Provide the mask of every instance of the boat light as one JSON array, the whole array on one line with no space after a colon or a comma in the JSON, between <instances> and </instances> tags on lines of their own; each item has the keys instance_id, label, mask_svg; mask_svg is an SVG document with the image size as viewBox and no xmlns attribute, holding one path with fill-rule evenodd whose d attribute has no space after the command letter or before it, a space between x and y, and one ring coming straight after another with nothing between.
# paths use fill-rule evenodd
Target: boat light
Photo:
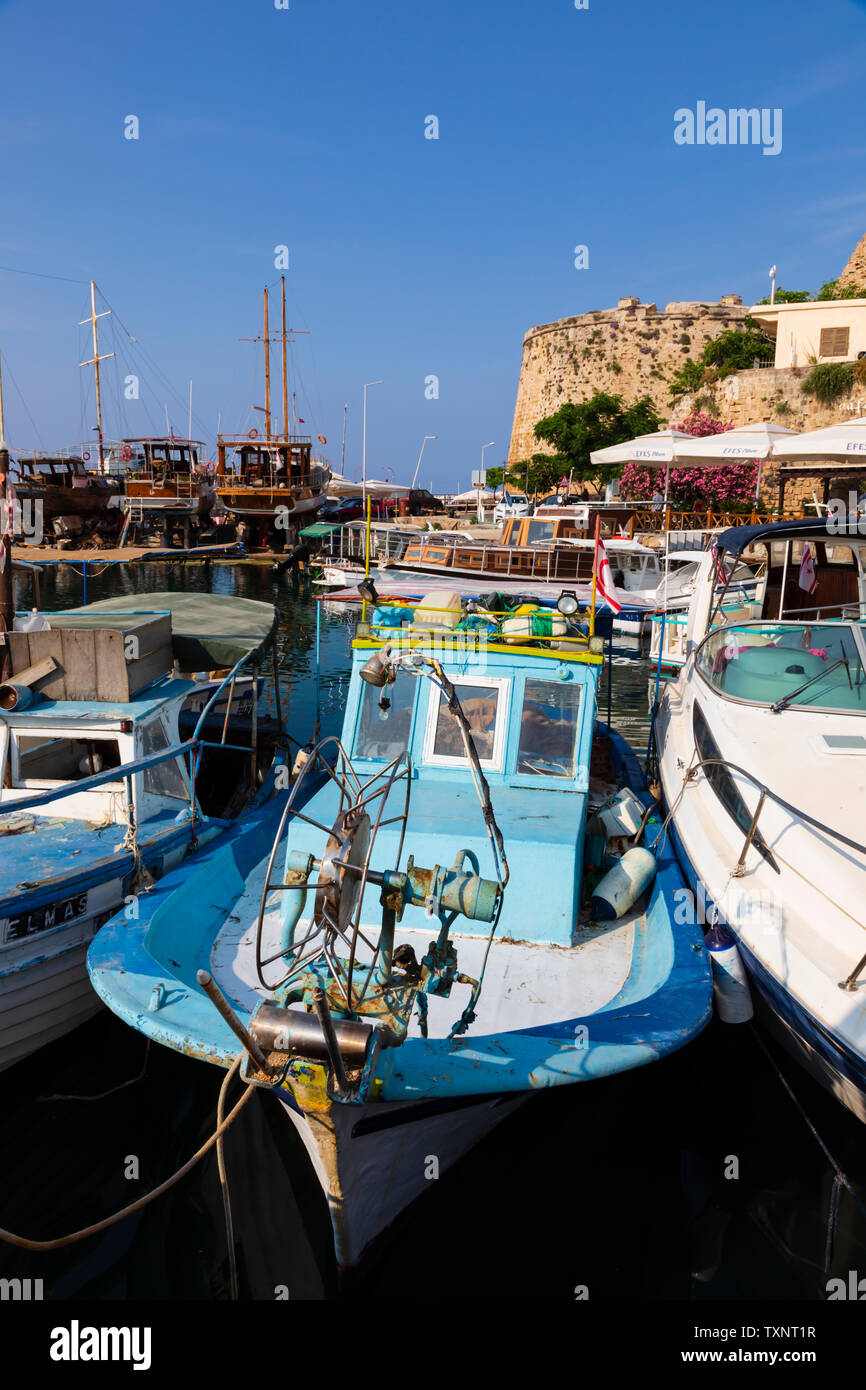
<instances>
[{"instance_id":1,"label":"boat light","mask_svg":"<svg viewBox=\"0 0 866 1390\"><path fill-rule=\"evenodd\" d=\"M556 603L557 609L561 615L568 617L574 616L578 611L579 606L576 595L572 592L563 590Z\"/></svg>"},{"instance_id":2,"label":"boat light","mask_svg":"<svg viewBox=\"0 0 866 1390\"><path fill-rule=\"evenodd\" d=\"M594 635L589 638L589 649L592 654L603 654L605 645L604 638L598 635Z\"/></svg>"},{"instance_id":3,"label":"boat light","mask_svg":"<svg viewBox=\"0 0 866 1390\"><path fill-rule=\"evenodd\" d=\"M360 675L363 680L377 688L381 688L395 680L396 674L391 668L392 648L387 644L378 652L373 654L360 670Z\"/></svg>"},{"instance_id":4,"label":"boat light","mask_svg":"<svg viewBox=\"0 0 866 1390\"><path fill-rule=\"evenodd\" d=\"M120 724L120 731L125 734L133 733L133 721L129 719L123 719Z\"/></svg>"},{"instance_id":5,"label":"boat light","mask_svg":"<svg viewBox=\"0 0 866 1390\"><path fill-rule=\"evenodd\" d=\"M366 602L378 605L379 597L372 579L367 576L359 581L357 587L360 597Z\"/></svg>"}]
</instances>

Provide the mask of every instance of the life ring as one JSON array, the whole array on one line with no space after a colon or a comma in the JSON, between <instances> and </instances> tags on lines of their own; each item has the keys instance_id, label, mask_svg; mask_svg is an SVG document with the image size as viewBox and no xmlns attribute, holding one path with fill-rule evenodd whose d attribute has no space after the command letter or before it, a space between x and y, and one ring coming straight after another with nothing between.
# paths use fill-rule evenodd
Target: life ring
<instances>
[{"instance_id":1,"label":"life ring","mask_svg":"<svg viewBox=\"0 0 866 1390\"><path fill-rule=\"evenodd\" d=\"M214 476L216 470L216 466L214 461L208 461L205 465L205 469L206 473L210 476Z\"/></svg>"},{"instance_id":2,"label":"life ring","mask_svg":"<svg viewBox=\"0 0 866 1390\"><path fill-rule=\"evenodd\" d=\"M249 430L248 434L248 438L253 439L258 438L258 430L254 428L254 429Z\"/></svg>"},{"instance_id":3,"label":"life ring","mask_svg":"<svg viewBox=\"0 0 866 1390\"><path fill-rule=\"evenodd\" d=\"M121 452L121 457L122 461L126 462L130 460L132 456L132 452L129 445L123 445Z\"/></svg>"},{"instance_id":4,"label":"life ring","mask_svg":"<svg viewBox=\"0 0 866 1390\"><path fill-rule=\"evenodd\" d=\"M327 442L326 438L323 434L319 434L317 437L319 443L323 446L325 446Z\"/></svg>"},{"instance_id":5,"label":"life ring","mask_svg":"<svg viewBox=\"0 0 866 1390\"><path fill-rule=\"evenodd\" d=\"M86 462L90 461L91 456L89 451L84 451L81 456L83 461Z\"/></svg>"}]
</instances>

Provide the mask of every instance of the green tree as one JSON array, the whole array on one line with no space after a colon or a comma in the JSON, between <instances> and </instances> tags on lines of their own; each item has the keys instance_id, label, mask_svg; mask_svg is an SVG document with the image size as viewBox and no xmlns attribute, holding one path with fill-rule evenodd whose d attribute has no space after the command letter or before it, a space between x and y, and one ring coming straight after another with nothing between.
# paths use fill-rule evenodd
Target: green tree
<instances>
[{"instance_id":1,"label":"green tree","mask_svg":"<svg viewBox=\"0 0 866 1390\"><path fill-rule=\"evenodd\" d=\"M485 472L486 484L487 488L496 489L502 487L506 479L506 471L504 467L488 467Z\"/></svg>"},{"instance_id":2,"label":"green tree","mask_svg":"<svg viewBox=\"0 0 866 1390\"><path fill-rule=\"evenodd\" d=\"M686 361L671 381L672 401L684 394L693 392L700 386L739 371L751 369L756 359L775 358L775 340L765 334L754 317L746 315L743 322L743 329L727 329L707 343L699 359Z\"/></svg>"},{"instance_id":3,"label":"green tree","mask_svg":"<svg viewBox=\"0 0 866 1390\"><path fill-rule=\"evenodd\" d=\"M662 423L649 396L644 396L625 407L621 395L598 392L589 400L580 404L566 403L554 414L539 421L534 428L535 437L553 446L555 453L533 455L529 468L529 485L531 490L540 492L554 489L563 475L571 475L575 481L593 480L602 484L619 475L620 467L599 468L590 461L591 452L659 429Z\"/></svg>"},{"instance_id":4,"label":"green tree","mask_svg":"<svg viewBox=\"0 0 866 1390\"><path fill-rule=\"evenodd\" d=\"M785 290L780 287L775 290L774 303L794 303L811 301L813 297L811 292L807 290L797 290L795 291ZM758 304L769 305L771 302L769 295L757 301Z\"/></svg>"}]
</instances>

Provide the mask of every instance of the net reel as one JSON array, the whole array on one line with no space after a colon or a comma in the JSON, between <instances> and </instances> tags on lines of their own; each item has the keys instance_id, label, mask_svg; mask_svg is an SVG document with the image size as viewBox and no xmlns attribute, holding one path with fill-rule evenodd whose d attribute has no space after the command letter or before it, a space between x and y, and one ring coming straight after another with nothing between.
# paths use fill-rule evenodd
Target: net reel
<instances>
[{"instance_id":1,"label":"net reel","mask_svg":"<svg viewBox=\"0 0 866 1390\"><path fill-rule=\"evenodd\" d=\"M317 1012L326 1042L329 1023L339 1052L339 1032L343 1025L365 1023L376 1029L378 1046L398 1046L405 1038L413 1008L417 1003L422 1034L426 1034L426 995L449 996L455 982L470 987L470 1000L451 1032L464 1031L472 1020L480 983L459 971L456 951L448 936L458 914L494 924L500 911L502 883L481 878L475 854L461 849L451 867L419 868L410 855L404 870L400 869L410 802L412 766L407 754L399 755L371 777L361 778L336 737L317 744L290 795L273 845L261 897L256 934L257 975L283 1016L289 1053L294 1017L297 1040L308 1026L299 1021ZM395 928L409 905L422 907L438 931L420 962L410 944L395 948ZM304 808L304 783L323 771L339 788L338 812L330 826L309 816ZM282 872L276 868L277 855L295 821L313 827L323 839L320 853L287 849ZM372 870L371 862L379 830L396 824L400 826L394 869ZM268 899L275 891L283 895L279 940L266 955L263 940ZM361 921L367 885L378 887L381 919L377 928ZM399 797L400 810L389 815L391 795ZM286 968L274 979L269 972L279 960ZM312 909L310 919L301 922L308 902ZM304 1005L304 1015L290 1005ZM327 754L335 752L333 767Z\"/></svg>"}]
</instances>

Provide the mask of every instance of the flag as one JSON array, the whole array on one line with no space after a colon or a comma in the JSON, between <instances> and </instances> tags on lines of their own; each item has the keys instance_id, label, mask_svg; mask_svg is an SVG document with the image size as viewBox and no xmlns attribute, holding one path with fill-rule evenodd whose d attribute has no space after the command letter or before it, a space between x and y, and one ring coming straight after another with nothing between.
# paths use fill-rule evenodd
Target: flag
<instances>
[{"instance_id":1,"label":"flag","mask_svg":"<svg viewBox=\"0 0 866 1390\"><path fill-rule=\"evenodd\" d=\"M798 582L799 587L811 595L817 591L818 583L812 553L811 546L807 544L804 549L800 566Z\"/></svg>"},{"instance_id":2,"label":"flag","mask_svg":"<svg viewBox=\"0 0 866 1390\"><path fill-rule=\"evenodd\" d=\"M615 613L620 613L622 606L616 598L614 592L615 588L605 547L599 538L596 543L596 550L594 564L597 591Z\"/></svg>"}]
</instances>

